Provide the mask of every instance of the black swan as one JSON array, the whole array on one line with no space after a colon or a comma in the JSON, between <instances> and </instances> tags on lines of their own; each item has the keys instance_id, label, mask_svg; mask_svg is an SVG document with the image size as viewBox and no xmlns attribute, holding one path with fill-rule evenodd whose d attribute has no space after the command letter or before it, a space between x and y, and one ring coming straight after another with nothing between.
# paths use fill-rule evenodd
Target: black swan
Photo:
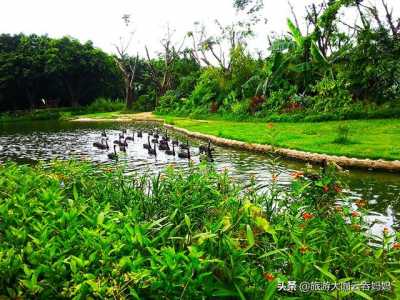
<instances>
[{"instance_id":1,"label":"black swan","mask_svg":"<svg viewBox=\"0 0 400 300\"><path fill-rule=\"evenodd\" d=\"M166 155L170 155L175 156L175 146L176 145L172 144L172 150L168 150L164 153L166 153Z\"/></svg>"},{"instance_id":2,"label":"black swan","mask_svg":"<svg viewBox=\"0 0 400 300\"><path fill-rule=\"evenodd\" d=\"M116 150L116 145L114 145L114 152L108 153L108 157L109 159L118 160L118 156Z\"/></svg>"},{"instance_id":3,"label":"black swan","mask_svg":"<svg viewBox=\"0 0 400 300\"><path fill-rule=\"evenodd\" d=\"M97 142L93 143L93 146L99 149L104 150L109 149L109 145L108 144L107 139L102 138L101 141L101 143ZM105 144L104 142L105 139Z\"/></svg>"},{"instance_id":4,"label":"black swan","mask_svg":"<svg viewBox=\"0 0 400 300\"><path fill-rule=\"evenodd\" d=\"M149 149L150 147L150 138L148 135L148 142L143 144L143 148L145 149Z\"/></svg>"},{"instance_id":5,"label":"black swan","mask_svg":"<svg viewBox=\"0 0 400 300\"><path fill-rule=\"evenodd\" d=\"M157 156L156 146L154 143L154 148L151 147L151 145L148 149L148 154L151 155Z\"/></svg>"},{"instance_id":6,"label":"black swan","mask_svg":"<svg viewBox=\"0 0 400 300\"><path fill-rule=\"evenodd\" d=\"M186 158L190 160L191 156L190 151L189 149L181 149L183 150L187 150L185 151L181 151L178 153L178 157L181 158Z\"/></svg>"}]
</instances>

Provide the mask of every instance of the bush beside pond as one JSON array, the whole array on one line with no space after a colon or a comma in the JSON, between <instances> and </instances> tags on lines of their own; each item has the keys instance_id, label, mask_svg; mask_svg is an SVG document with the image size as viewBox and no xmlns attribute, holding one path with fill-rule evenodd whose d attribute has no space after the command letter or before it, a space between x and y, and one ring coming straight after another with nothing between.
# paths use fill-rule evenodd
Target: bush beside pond
<instances>
[{"instance_id":1,"label":"bush beside pond","mask_svg":"<svg viewBox=\"0 0 400 300\"><path fill-rule=\"evenodd\" d=\"M94 166L87 163L55 162L50 166L27 166L8 163L0 166L0 297L52 299L56 297L67 298L105 298L186 299L209 298L269 299L276 296L286 298L295 296L306 299L347 299L393 297L400 294L398 276L400 265L400 235L384 231L382 238L367 236L366 231L369 227L362 217L368 209L364 200L356 201L357 210L352 210L350 205L338 205L336 201L342 198L342 185L330 169L327 174L294 173L291 189L284 191L274 183L279 174L274 175L268 193L259 194L253 185L245 189L229 179L228 172L218 173L204 165L192 167L185 173L171 166L158 176L123 175L122 170L114 170L106 166ZM312 294L292 293L278 290L278 282L309 282L392 282L391 291L384 293L380 291L319 292Z\"/></svg>"}]
</instances>

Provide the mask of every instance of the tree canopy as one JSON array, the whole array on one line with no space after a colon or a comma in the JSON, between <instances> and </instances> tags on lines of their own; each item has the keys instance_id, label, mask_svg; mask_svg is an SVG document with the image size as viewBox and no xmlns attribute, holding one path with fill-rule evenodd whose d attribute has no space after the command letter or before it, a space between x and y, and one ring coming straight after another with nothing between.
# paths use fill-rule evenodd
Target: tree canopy
<instances>
[{"instance_id":1,"label":"tree canopy","mask_svg":"<svg viewBox=\"0 0 400 300\"><path fill-rule=\"evenodd\" d=\"M35 108L43 104L42 99L46 101L53 100L64 106L74 106L87 104L97 97L101 96L120 97L121 76L111 56L96 48L89 42L83 44L73 38L67 37L60 39L52 39L46 36L31 35L27 36L21 34L12 36L3 33L0 37L0 106L3 110Z\"/></svg>"},{"instance_id":2,"label":"tree canopy","mask_svg":"<svg viewBox=\"0 0 400 300\"><path fill-rule=\"evenodd\" d=\"M146 55L130 55L123 47L115 56L105 53L90 42L82 43L70 37L58 39L34 35L0 35L0 110L31 109L42 105L43 101L51 100L60 106L75 106L88 104L97 97L124 98L128 109L147 110L181 114L218 112L224 114L265 116L274 113L361 110L371 106L390 105L395 106L399 104L400 84L400 20L383 0L381 7L372 6L364 1L346 0L319 1L307 7L305 17L300 23L292 8L287 21L287 33L271 36L266 40L265 54L254 55L247 42L253 35L253 26L261 21L263 0L234 0L233 6L247 16L245 20L226 25L216 21L220 34L208 35L206 25L196 23L195 27L184 36L182 42L174 40L174 31L168 27L166 36L160 41L161 49L151 56L146 46ZM350 8L358 12L359 18L352 24L347 24L341 16ZM127 14L124 20L129 24ZM298 23L306 24L301 28Z\"/></svg>"}]
</instances>

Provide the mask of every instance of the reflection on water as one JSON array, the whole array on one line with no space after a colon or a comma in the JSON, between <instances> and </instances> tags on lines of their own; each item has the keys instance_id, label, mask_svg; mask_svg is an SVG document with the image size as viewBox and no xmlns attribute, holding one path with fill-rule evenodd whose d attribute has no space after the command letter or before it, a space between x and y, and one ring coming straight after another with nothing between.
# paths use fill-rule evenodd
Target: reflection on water
<instances>
[{"instance_id":1,"label":"reflection on water","mask_svg":"<svg viewBox=\"0 0 400 300\"><path fill-rule=\"evenodd\" d=\"M4 124L0 125L0 162L9 159L20 162L29 163L37 161L45 161L56 158L63 159L73 158L86 159L105 164L116 164L107 158L107 151L97 149L92 146L93 142L100 141L101 129L106 129L111 148L113 141L117 139L122 128L127 128L129 133L144 125L126 124L91 124L60 122L32 122L30 123ZM381 232L384 225L399 229L400 211L400 175L382 172L372 172L357 170L352 170L344 178L350 188L347 192L350 199L366 199L369 203L369 207L374 210L369 217L371 221L378 221L373 227L373 232ZM271 175L272 168L278 168L278 183L284 186L290 185L291 179L291 172L304 169L305 163L281 159L278 166L272 163L268 155L264 155L225 148L215 147L215 165L218 170L228 169L231 175L240 182L246 183L254 175L260 189L267 187L272 180ZM147 143L147 135L143 134L143 138L135 138L134 142L130 141L126 154L121 154L118 163L126 166L127 172L148 172L155 173L162 169L169 164L174 164L183 168L187 168L187 160L165 155L165 153L158 151L157 158L149 155L143 148L143 143ZM194 145L191 150L195 164L199 162L198 149ZM186 139L180 136L181 141ZM197 144L194 140L193 145Z\"/></svg>"}]
</instances>

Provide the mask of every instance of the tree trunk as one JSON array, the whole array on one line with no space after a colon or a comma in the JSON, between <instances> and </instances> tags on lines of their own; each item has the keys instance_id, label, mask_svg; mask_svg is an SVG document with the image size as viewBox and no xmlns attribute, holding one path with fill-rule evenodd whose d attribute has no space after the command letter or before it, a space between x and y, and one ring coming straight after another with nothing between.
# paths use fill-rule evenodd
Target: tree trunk
<instances>
[{"instance_id":1,"label":"tree trunk","mask_svg":"<svg viewBox=\"0 0 400 300\"><path fill-rule=\"evenodd\" d=\"M34 98L35 98L34 94L28 89L26 92L27 97L28 99L29 105L29 109L32 111L35 107L35 102Z\"/></svg>"},{"instance_id":2,"label":"tree trunk","mask_svg":"<svg viewBox=\"0 0 400 300\"><path fill-rule=\"evenodd\" d=\"M64 83L66 87L67 91L69 95L69 103L71 107L75 108L79 106L79 98L80 93L78 92L76 92L76 88L75 90L71 84L70 84L68 80L64 80Z\"/></svg>"},{"instance_id":3,"label":"tree trunk","mask_svg":"<svg viewBox=\"0 0 400 300\"><path fill-rule=\"evenodd\" d=\"M132 87L128 86L126 88L126 93L125 97L126 105L127 110L131 110L133 106L133 102L134 98L133 92L134 92Z\"/></svg>"},{"instance_id":4,"label":"tree trunk","mask_svg":"<svg viewBox=\"0 0 400 300\"><path fill-rule=\"evenodd\" d=\"M71 107L75 108L79 106L79 100L74 96L73 95L70 99L70 103Z\"/></svg>"}]
</instances>

